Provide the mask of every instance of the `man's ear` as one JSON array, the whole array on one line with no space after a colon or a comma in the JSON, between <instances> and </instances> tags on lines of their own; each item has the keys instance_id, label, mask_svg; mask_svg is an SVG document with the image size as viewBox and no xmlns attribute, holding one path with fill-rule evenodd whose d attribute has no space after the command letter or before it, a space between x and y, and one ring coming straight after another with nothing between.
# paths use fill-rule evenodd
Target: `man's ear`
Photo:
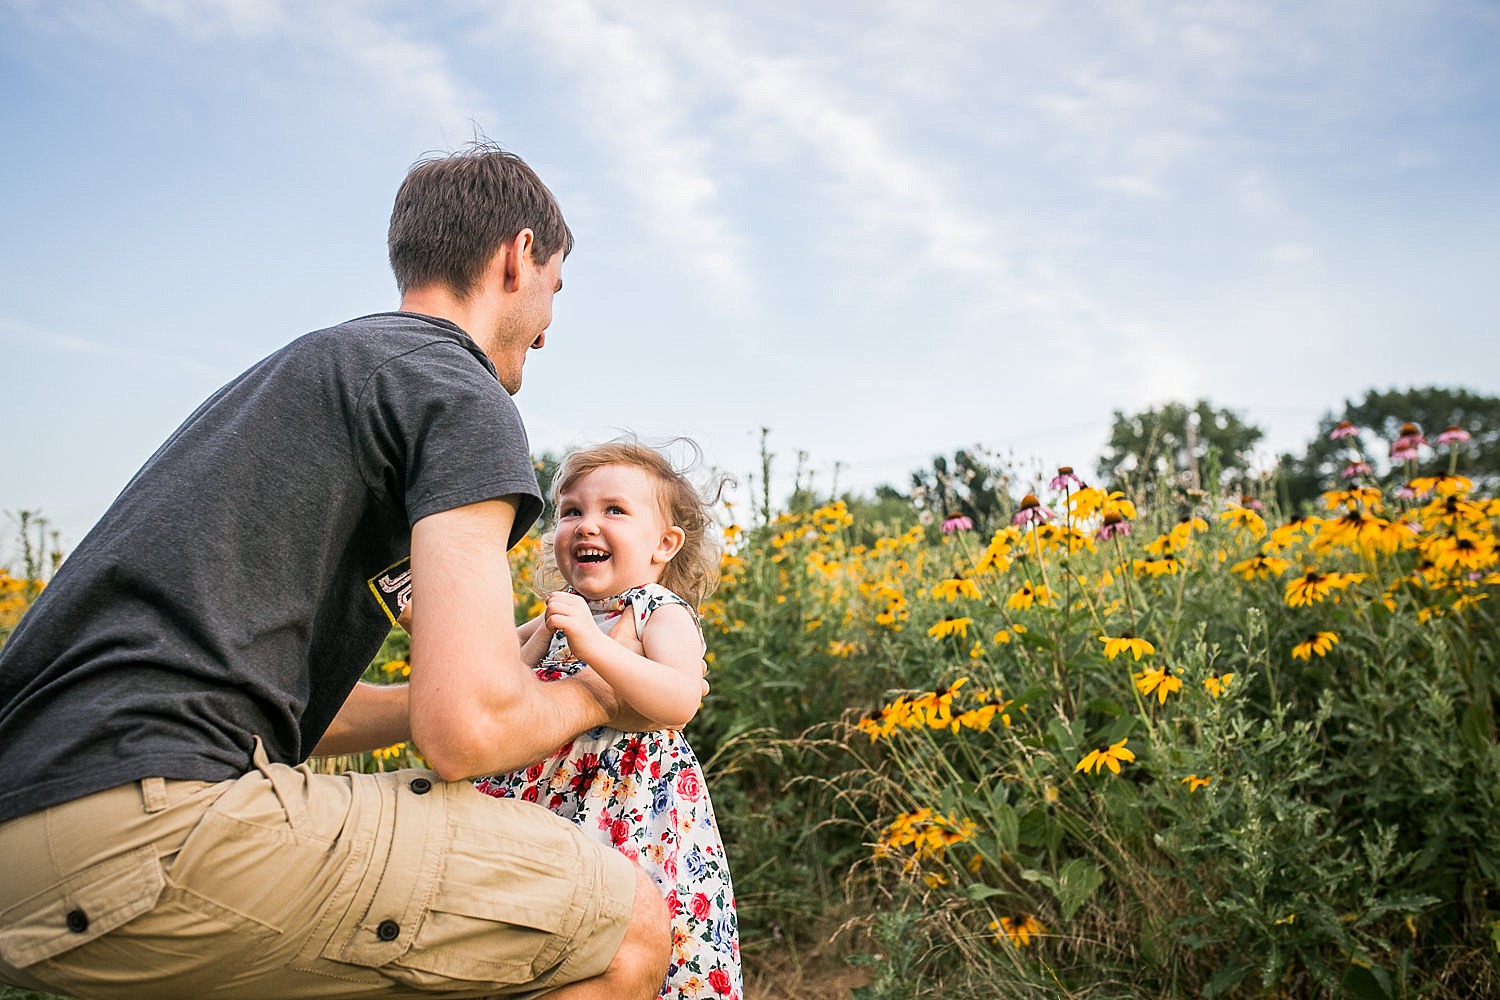
<instances>
[{"instance_id":1,"label":"man's ear","mask_svg":"<svg viewBox=\"0 0 1500 1000\"><path fill-rule=\"evenodd\" d=\"M503 243L496 256L503 266L503 287L506 292L519 290L523 279L524 269L534 265L532 254L534 246L534 232L528 228L523 228L511 239Z\"/></svg>"},{"instance_id":2,"label":"man's ear","mask_svg":"<svg viewBox=\"0 0 1500 1000\"><path fill-rule=\"evenodd\" d=\"M670 561L681 549L685 542L685 531L678 526L674 525L667 528L663 533L657 549L653 554L652 562L658 564L664 564Z\"/></svg>"}]
</instances>

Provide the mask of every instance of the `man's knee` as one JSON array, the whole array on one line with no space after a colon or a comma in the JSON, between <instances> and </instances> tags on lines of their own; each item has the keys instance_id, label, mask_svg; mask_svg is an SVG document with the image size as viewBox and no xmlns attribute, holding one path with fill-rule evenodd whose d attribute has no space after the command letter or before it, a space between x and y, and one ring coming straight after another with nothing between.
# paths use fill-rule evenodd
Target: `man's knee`
<instances>
[{"instance_id":1,"label":"man's knee","mask_svg":"<svg viewBox=\"0 0 1500 1000\"><path fill-rule=\"evenodd\" d=\"M666 904L655 882L642 869L636 868L636 889L630 923L610 970L632 979L636 978L658 985L664 979L671 952L672 939L670 917Z\"/></svg>"}]
</instances>

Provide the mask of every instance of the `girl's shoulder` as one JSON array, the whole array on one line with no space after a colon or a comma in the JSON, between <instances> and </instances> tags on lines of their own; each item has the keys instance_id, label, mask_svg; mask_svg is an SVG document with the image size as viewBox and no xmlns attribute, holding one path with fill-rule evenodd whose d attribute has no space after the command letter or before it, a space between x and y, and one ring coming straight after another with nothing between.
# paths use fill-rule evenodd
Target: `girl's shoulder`
<instances>
[{"instance_id":1,"label":"girl's shoulder","mask_svg":"<svg viewBox=\"0 0 1500 1000\"><path fill-rule=\"evenodd\" d=\"M621 597L630 610L635 623L637 638L641 636L646 623L654 612L663 606L679 605L687 609L695 624L699 623L697 613L690 603L669 589L657 583L649 583L630 589Z\"/></svg>"}]
</instances>

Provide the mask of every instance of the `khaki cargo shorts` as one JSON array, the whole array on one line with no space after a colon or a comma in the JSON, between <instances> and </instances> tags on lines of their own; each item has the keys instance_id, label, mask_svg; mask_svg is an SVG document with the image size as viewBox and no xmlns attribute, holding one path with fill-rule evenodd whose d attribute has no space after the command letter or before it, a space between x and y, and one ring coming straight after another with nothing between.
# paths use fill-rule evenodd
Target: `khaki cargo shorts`
<instances>
[{"instance_id":1,"label":"khaki cargo shorts","mask_svg":"<svg viewBox=\"0 0 1500 1000\"><path fill-rule=\"evenodd\" d=\"M257 753L257 769L236 780L214 783L145 779L0 824L0 981L27 988L92 997L204 998L527 997L604 972L625 934L635 893L636 871L621 854L584 838L570 823L533 804L483 795L466 782L443 783L430 770L330 776L267 762Z\"/></svg>"}]
</instances>

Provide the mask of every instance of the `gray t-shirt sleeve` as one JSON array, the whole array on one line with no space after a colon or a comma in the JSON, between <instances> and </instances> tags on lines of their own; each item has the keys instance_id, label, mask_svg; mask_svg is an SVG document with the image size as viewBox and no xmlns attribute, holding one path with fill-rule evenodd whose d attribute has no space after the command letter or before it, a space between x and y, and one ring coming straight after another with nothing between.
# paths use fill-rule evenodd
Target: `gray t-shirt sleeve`
<instances>
[{"instance_id":1,"label":"gray t-shirt sleeve","mask_svg":"<svg viewBox=\"0 0 1500 1000\"><path fill-rule=\"evenodd\" d=\"M508 544L515 545L541 513L542 505L525 429L514 402L497 380L469 351L454 343L432 342L388 360L372 374L356 400L359 418L351 422L355 452L363 478L379 494L403 500L408 525L428 515L472 503L509 496L515 497L519 510Z\"/></svg>"}]
</instances>

